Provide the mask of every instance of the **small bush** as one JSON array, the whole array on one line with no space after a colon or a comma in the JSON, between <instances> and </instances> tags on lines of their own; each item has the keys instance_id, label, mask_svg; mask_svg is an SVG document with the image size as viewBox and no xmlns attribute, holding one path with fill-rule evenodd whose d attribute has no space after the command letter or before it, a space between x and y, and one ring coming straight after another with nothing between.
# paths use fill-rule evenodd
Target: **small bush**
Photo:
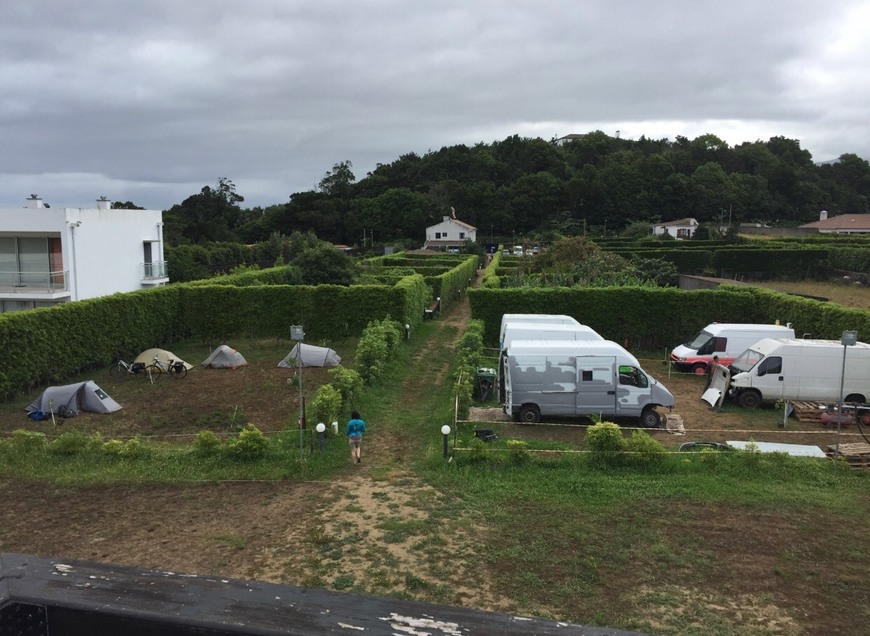
<instances>
[{"instance_id":1,"label":"small bush","mask_svg":"<svg viewBox=\"0 0 870 636\"><path fill-rule=\"evenodd\" d=\"M364 384L363 379L357 371L339 365L335 367L328 372L331 378L331 384L341 395L342 403L340 411L348 411L353 410L362 395L364 388Z\"/></svg>"},{"instance_id":2,"label":"small bush","mask_svg":"<svg viewBox=\"0 0 870 636\"><path fill-rule=\"evenodd\" d=\"M665 449L661 444L647 433L639 430L635 430L626 442L626 451L633 453L629 457L631 463L638 465L648 465L661 463L665 457Z\"/></svg>"},{"instance_id":3,"label":"small bush","mask_svg":"<svg viewBox=\"0 0 870 636\"><path fill-rule=\"evenodd\" d=\"M315 394L311 404L311 410L312 416L315 422L322 422L328 425L331 421L336 421L342 406L342 397L340 392L330 384L320 386Z\"/></svg>"},{"instance_id":4,"label":"small bush","mask_svg":"<svg viewBox=\"0 0 870 636\"><path fill-rule=\"evenodd\" d=\"M102 446L103 452L111 456L115 456L120 457L123 453L125 446L124 442L120 440L116 439L110 439L112 440L105 441Z\"/></svg>"},{"instance_id":5,"label":"small bush","mask_svg":"<svg viewBox=\"0 0 870 636\"><path fill-rule=\"evenodd\" d=\"M194 453L205 456L217 454L220 450L221 446L221 441L211 430L201 430L196 436L192 444L192 449Z\"/></svg>"},{"instance_id":6,"label":"small bush","mask_svg":"<svg viewBox=\"0 0 870 636\"><path fill-rule=\"evenodd\" d=\"M592 462L612 466L622 464L625 458L623 451L627 448L627 443L619 426L612 422L604 422L595 423L587 429L586 439L592 454Z\"/></svg>"},{"instance_id":7,"label":"small bush","mask_svg":"<svg viewBox=\"0 0 870 636\"><path fill-rule=\"evenodd\" d=\"M48 448L49 452L60 455L73 455L85 452L89 449L90 437L79 431L74 430L65 432L57 438L48 443Z\"/></svg>"},{"instance_id":8,"label":"small bush","mask_svg":"<svg viewBox=\"0 0 870 636\"><path fill-rule=\"evenodd\" d=\"M228 441L226 448L229 456L235 459L246 461L262 458L266 453L268 446L268 440L258 428L253 423L248 423L246 427L235 437Z\"/></svg>"},{"instance_id":9,"label":"small bush","mask_svg":"<svg viewBox=\"0 0 870 636\"><path fill-rule=\"evenodd\" d=\"M511 460L515 465L522 465L528 462L531 457L527 442L520 440L508 440L507 443Z\"/></svg>"},{"instance_id":10,"label":"small bush","mask_svg":"<svg viewBox=\"0 0 870 636\"><path fill-rule=\"evenodd\" d=\"M43 451L46 447L46 437L44 433L40 432L18 429L13 432L9 442L11 447L16 450L33 451Z\"/></svg>"},{"instance_id":11,"label":"small bush","mask_svg":"<svg viewBox=\"0 0 870 636\"><path fill-rule=\"evenodd\" d=\"M474 463L479 463L487 461L488 457L488 449L486 443L482 440L476 437L471 440L469 456L470 461Z\"/></svg>"},{"instance_id":12,"label":"small bush","mask_svg":"<svg viewBox=\"0 0 870 636\"><path fill-rule=\"evenodd\" d=\"M124 445L120 452L120 456L127 458L139 458L146 457L152 454L153 450L151 446L140 438L136 437L127 441Z\"/></svg>"}]
</instances>

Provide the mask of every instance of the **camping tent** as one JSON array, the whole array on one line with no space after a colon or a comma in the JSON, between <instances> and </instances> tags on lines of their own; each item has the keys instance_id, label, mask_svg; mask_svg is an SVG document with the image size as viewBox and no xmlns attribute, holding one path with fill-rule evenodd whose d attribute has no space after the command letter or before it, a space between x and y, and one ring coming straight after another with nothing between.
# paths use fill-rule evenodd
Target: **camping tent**
<instances>
[{"instance_id":1,"label":"camping tent","mask_svg":"<svg viewBox=\"0 0 870 636\"><path fill-rule=\"evenodd\" d=\"M205 367L218 368L227 368L234 369L241 366L245 366L248 364L245 358L237 351L226 345L221 345L213 351L201 365Z\"/></svg>"},{"instance_id":2,"label":"camping tent","mask_svg":"<svg viewBox=\"0 0 870 636\"><path fill-rule=\"evenodd\" d=\"M306 367L335 367L341 363L341 359L334 350L324 347L320 347L301 343L297 343L291 351L278 365L278 367L285 368L295 368L299 366ZM301 350L301 361L299 358Z\"/></svg>"},{"instance_id":3,"label":"camping tent","mask_svg":"<svg viewBox=\"0 0 870 636\"><path fill-rule=\"evenodd\" d=\"M146 350L141 353L134 359L134 363L139 362L143 363L147 366L152 364L155 356L156 355L161 362L168 364L173 360L176 362L182 362L189 371L194 366L182 360L171 352L157 348L152 348Z\"/></svg>"},{"instance_id":4,"label":"camping tent","mask_svg":"<svg viewBox=\"0 0 870 636\"><path fill-rule=\"evenodd\" d=\"M26 408L27 413L32 413L40 411L44 413L67 413L77 416L81 411L101 413L111 413L123 408L109 396L93 381L86 381L68 385L49 387Z\"/></svg>"}]
</instances>

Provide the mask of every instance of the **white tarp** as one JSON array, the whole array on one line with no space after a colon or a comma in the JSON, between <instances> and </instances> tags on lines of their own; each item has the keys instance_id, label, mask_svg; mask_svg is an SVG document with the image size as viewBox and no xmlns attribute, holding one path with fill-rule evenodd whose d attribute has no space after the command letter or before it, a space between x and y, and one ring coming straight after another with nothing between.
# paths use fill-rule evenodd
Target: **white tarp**
<instances>
[{"instance_id":1,"label":"white tarp","mask_svg":"<svg viewBox=\"0 0 870 636\"><path fill-rule=\"evenodd\" d=\"M733 441L726 441L727 445L744 450L748 448L755 448L758 452L769 453L785 453L792 456L823 458L827 457L823 451L818 446L797 444L765 442Z\"/></svg>"},{"instance_id":2,"label":"white tarp","mask_svg":"<svg viewBox=\"0 0 870 636\"><path fill-rule=\"evenodd\" d=\"M163 363L168 364L172 361L178 362L182 362L189 371L194 366L182 360L171 352L158 348L151 348L142 352L134 359L134 363L139 362L143 363L147 366L153 364L155 355Z\"/></svg>"},{"instance_id":3,"label":"white tarp","mask_svg":"<svg viewBox=\"0 0 870 636\"><path fill-rule=\"evenodd\" d=\"M341 363L341 359L334 350L324 347L319 347L302 343L298 343L291 351L277 366L282 368L311 367L335 367ZM299 359L301 350L301 362Z\"/></svg>"},{"instance_id":4,"label":"white tarp","mask_svg":"<svg viewBox=\"0 0 870 636\"><path fill-rule=\"evenodd\" d=\"M111 398L94 381L87 381L66 385L49 387L25 409L28 413L40 411L47 414L54 413L69 413L77 416L81 411L101 413L110 413L122 409L121 405Z\"/></svg>"},{"instance_id":5,"label":"white tarp","mask_svg":"<svg viewBox=\"0 0 870 636\"><path fill-rule=\"evenodd\" d=\"M236 350L226 345L221 345L212 352L207 359L200 364L205 367L234 369L248 364L244 356Z\"/></svg>"}]
</instances>

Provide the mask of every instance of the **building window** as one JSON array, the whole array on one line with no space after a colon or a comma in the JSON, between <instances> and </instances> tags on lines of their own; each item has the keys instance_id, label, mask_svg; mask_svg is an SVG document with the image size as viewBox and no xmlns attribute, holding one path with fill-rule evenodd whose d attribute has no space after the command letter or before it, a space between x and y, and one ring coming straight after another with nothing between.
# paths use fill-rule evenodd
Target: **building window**
<instances>
[{"instance_id":1,"label":"building window","mask_svg":"<svg viewBox=\"0 0 870 636\"><path fill-rule=\"evenodd\" d=\"M435 232L435 239L441 239L441 232Z\"/></svg>"},{"instance_id":2,"label":"building window","mask_svg":"<svg viewBox=\"0 0 870 636\"><path fill-rule=\"evenodd\" d=\"M459 238L461 239L465 239L465 232L460 232L459 234Z\"/></svg>"}]
</instances>

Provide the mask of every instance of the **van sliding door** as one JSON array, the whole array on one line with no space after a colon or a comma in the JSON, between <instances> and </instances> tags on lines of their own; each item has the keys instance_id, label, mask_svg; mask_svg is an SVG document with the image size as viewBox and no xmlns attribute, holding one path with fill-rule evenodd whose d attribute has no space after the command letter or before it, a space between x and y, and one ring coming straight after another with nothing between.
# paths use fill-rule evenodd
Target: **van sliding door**
<instances>
[{"instance_id":1,"label":"van sliding door","mask_svg":"<svg viewBox=\"0 0 870 636\"><path fill-rule=\"evenodd\" d=\"M615 381L614 376L615 358L606 356L579 356L576 358L577 374L576 411L578 415L585 415L599 413L611 415L615 413L616 403Z\"/></svg>"}]
</instances>

